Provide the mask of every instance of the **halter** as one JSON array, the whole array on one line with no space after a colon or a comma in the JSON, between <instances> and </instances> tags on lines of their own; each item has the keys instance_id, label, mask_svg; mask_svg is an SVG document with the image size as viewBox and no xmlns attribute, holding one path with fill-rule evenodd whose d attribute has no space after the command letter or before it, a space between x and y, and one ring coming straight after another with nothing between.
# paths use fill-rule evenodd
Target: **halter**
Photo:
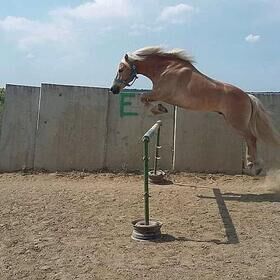
<instances>
[{"instance_id":1,"label":"halter","mask_svg":"<svg viewBox=\"0 0 280 280\"><path fill-rule=\"evenodd\" d=\"M138 77L137 74L136 66L130 62L127 63L130 65L131 70L129 78L126 80L128 81L124 80L115 78L114 82L119 83L124 84L124 85L129 87L132 86Z\"/></svg>"}]
</instances>

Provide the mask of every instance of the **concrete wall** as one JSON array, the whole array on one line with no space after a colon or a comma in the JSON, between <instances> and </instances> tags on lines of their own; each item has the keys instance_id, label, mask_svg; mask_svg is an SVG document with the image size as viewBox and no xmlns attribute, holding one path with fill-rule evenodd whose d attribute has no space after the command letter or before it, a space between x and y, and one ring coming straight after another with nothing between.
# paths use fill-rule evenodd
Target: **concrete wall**
<instances>
[{"instance_id":1,"label":"concrete wall","mask_svg":"<svg viewBox=\"0 0 280 280\"><path fill-rule=\"evenodd\" d=\"M272 146L271 145L260 142L258 144L259 157L264 161L264 165L267 170L271 169L280 168L280 147ZM271 116L275 126L278 131L280 132L280 94L268 94L263 93L261 94L255 94L255 96L259 98L262 102L266 109L271 112Z\"/></svg>"},{"instance_id":2,"label":"concrete wall","mask_svg":"<svg viewBox=\"0 0 280 280\"><path fill-rule=\"evenodd\" d=\"M36 126L38 113L38 107L40 88L36 87L6 85L6 92L2 128L0 142L0 171L13 171L28 168L33 168Z\"/></svg>"},{"instance_id":3,"label":"concrete wall","mask_svg":"<svg viewBox=\"0 0 280 280\"><path fill-rule=\"evenodd\" d=\"M231 174L242 173L242 161L243 147L241 138L230 128L225 123L223 117L216 113L210 113L194 112L178 109L176 127L175 154L174 169L180 171L203 172L222 172Z\"/></svg>"},{"instance_id":4,"label":"concrete wall","mask_svg":"<svg viewBox=\"0 0 280 280\"><path fill-rule=\"evenodd\" d=\"M40 116L36 142L35 168L53 171L60 170L94 170L103 168L105 160L105 142L107 130L108 102L108 90L99 88L95 88L72 86L66 86L42 84L41 89Z\"/></svg>"},{"instance_id":5,"label":"concrete wall","mask_svg":"<svg viewBox=\"0 0 280 280\"><path fill-rule=\"evenodd\" d=\"M168 108L169 114L155 116L141 103L139 94L132 92L116 96L108 94L108 89L42 84L41 91L39 119L37 123L40 88L7 85L7 89L2 134L0 140L0 171L13 171L25 168L45 169L50 171L85 170L96 170L106 168L110 170L139 170L143 169L142 154L142 135L160 118L163 122L161 142L162 147L161 153L160 169L172 169L172 162L176 171L180 171L238 173L242 173L242 161L245 157L245 145L232 129L226 125L223 117L215 113L208 113L194 112L178 109L176 118L175 157L173 163L174 119L174 107L164 104ZM268 168L280 168L280 148L259 143L259 153ZM272 111L274 121L280 132L280 95L257 94L267 108ZM155 137L151 144L150 158L153 159Z\"/></svg>"},{"instance_id":6,"label":"concrete wall","mask_svg":"<svg viewBox=\"0 0 280 280\"><path fill-rule=\"evenodd\" d=\"M109 100L108 132L107 139L106 167L111 170L117 170L121 169L128 170L137 170L142 169L143 165L142 156L143 158L143 148L142 137L147 130L160 118L163 122L161 137L161 144L162 148L160 152L161 159L159 163L161 169L172 169L173 133L173 116L174 106L165 105L169 113L158 116L154 116L150 111L150 108L146 108L140 100L140 95L133 93L127 93L117 96L110 95ZM155 142L155 137L153 137L150 147L151 152L150 155L151 160L149 164L153 164L153 153Z\"/></svg>"}]
</instances>

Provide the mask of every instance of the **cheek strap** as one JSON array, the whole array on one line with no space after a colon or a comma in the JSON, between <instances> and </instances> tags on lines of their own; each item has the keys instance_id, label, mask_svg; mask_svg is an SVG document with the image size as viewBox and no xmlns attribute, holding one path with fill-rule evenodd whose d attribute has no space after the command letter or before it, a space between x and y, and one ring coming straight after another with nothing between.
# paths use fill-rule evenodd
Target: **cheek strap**
<instances>
[{"instance_id":1,"label":"cheek strap","mask_svg":"<svg viewBox=\"0 0 280 280\"><path fill-rule=\"evenodd\" d=\"M134 64L130 64L131 68L131 70L129 78L127 80L117 79L116 77L114 81L117 83L124 84L124 85L129 87L132 86L138 77L137 74L136 66Z\"/></svg>"}]
</instances>

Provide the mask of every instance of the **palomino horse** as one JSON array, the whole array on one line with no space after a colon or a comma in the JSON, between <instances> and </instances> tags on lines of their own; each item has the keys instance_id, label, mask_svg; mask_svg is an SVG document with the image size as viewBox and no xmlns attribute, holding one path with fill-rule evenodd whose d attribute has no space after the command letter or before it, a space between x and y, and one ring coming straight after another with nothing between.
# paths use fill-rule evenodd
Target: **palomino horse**
<instances>
[{"instance_id":1,"label":"palomino horse","mask_svg":"<svg viewBox=\"0 0 280 280\"><path fill-rule=\"evenodd\" d=\"M154 101L161 101L184 108L189 110L215 112L222 114L229 125L235 129L245 139L247 146L247 161L246 172L255 175L260 173L262 169L257 158L257 150L256 143L258 138L266 142L278 145L280 144L280 135L273 127L270 116L261 103L257 98L232 85L215 80L201 73L194 67L192 58L186 54L183 50L175 49L177 50L166 51L159 47L146 47L125 55L119 65L117 74L110 91L117 95L124 87L129 86L136 80L137 74L141 74L147 77L152 81L153 87L151 92L142 94L141 101L147 105ZM157 111L166 112L165 107L159 104ZM156 113L155 106L152 111Z\"/></svg>"}]
</instances>

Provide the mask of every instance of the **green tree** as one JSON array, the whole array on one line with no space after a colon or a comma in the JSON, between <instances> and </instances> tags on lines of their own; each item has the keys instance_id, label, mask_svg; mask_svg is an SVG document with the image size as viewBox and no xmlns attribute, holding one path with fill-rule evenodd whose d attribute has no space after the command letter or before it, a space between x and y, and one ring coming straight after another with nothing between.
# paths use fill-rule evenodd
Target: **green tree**
<instances>
[{"instance_id":1,"label":"green tree","mask_svg":"<svg viewBox=\"0 0 280 280\"><path fill-rule=\"evenodd\" d=\"M5 96L5 89L4 88L0 88L0 113L3 109L4 102Z\"/></svg>"}]
</instances>

